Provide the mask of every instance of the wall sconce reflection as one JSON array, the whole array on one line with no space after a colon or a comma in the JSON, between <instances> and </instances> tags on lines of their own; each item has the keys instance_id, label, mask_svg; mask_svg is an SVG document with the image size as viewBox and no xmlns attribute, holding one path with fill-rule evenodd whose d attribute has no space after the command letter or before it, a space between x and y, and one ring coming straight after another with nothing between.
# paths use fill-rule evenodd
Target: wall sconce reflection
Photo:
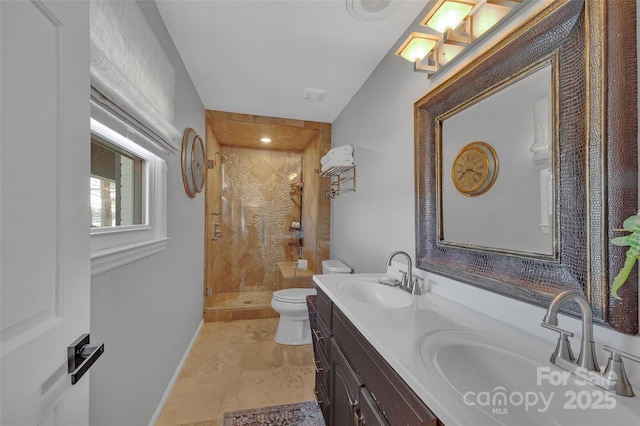
<instances>
[{"instance_id":1,"label":"wall sconce reflection","mask_svg":"<svg viewBox=\"0 0 640 426\"><path fill-rule=\"evenodd\" d=\"M522 4L522 0L440 0L421 22L421 25L430 28L440 34L435 35L413 32L395 53L414 64L414 71L426 72L429 77L457 56L466 48L491 29L500 21Z\"/></svg>"}]
</instances>

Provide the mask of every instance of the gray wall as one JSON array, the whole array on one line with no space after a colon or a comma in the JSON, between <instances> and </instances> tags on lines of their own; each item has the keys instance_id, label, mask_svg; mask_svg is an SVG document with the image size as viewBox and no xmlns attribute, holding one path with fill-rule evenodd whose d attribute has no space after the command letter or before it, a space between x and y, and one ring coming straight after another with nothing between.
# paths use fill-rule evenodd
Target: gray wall
<instances>
[{"instance_id":1,"label":"gray wall","mask_svg":"<svg viewBox=\"0 0 640 426\"><path fill-rule=\"evenodd\" d=\"M448 70L430 80L425 73L413 72L413 64L393 54L411 32L418 30L418 24L424 15L420 14L414 23L393 46L358 92L333 123L332 145L353 144L355 151L354 155L357 173L357 191L336 197L332 202L331 253L359 272L379 272L384 270L386 258L391 251L400 249L415 255L414 174L414 103L422 97L432 88L443 82L480 52L542 6L545 2L533 2L524 8L519 16L495 34L473 48L464 52L464 56Z\"/></svg>"},{"instance_id":2,"label":"gray wall","mask_svg":"<svg viewBox=\"0 0 640 426\"><path fill-rule=\"evenodd\" d=\"M467 54L460 63L432 80L428 80L425 74L413 72L413 65L393 54L412 29L407 31L390 51L333 124L332 142L334 146L353 144L357 176L357 191L337 196L331 203L331 255L354 268L356 273L385 272L387 256L394 250L405 250L415 259L414 166L414 128L413 105L432 88L449 77L475 54L483 50L524 19L523 15ZM467 306L511 324L548 341L552 350L556 337L542 329L539 324L544 315L543 308L530 305L429 273L428 280L432 292L445 296ZM598 345L607 344L623 348L633 353L640 353L640 336L629 337L602 327L596 327L595 336ZM579 323L571 317L560 320L575 331L579 339ZM640 367L631 364L628 369L635 369L640 381ZM534 7L543 6L543 2L532 2ZM600 356L603 363L606 359L603 352Z\"/></svg>"},{"instance_id":3,"label":"gray wall","mask_svg":"<svg viewBox=\"0 0 640 426\"><path fill-rule=\"evenodd\" d=\"M179 152L167 158L167 230L170 240L165 251L112 271L93 277L91 284L91 327L92 341L105 343L105 354L92 369L90 391L90 420L92 425L147 425L202 319L203 298L204 244L204 196L189 200L184 191L181 175L181 160ZM144 1L139 4L176 71L175 126L180 131L192 126L201 136L205 133L204 108L165 27L154 2Z\"/></svg>"}]
</instances>

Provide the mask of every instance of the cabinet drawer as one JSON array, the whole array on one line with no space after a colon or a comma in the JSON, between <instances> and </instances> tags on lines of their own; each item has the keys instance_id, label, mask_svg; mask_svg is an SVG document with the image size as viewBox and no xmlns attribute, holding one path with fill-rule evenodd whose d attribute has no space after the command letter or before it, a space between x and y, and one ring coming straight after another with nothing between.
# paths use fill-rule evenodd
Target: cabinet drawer
<instances>
[{"instance_id":1,"label":"cabinet drawer","mask_svg":"<svg viewBox=\"0 0 640 426\"><path fill-rule=\"evenodd\" d=\"M333 311L333 333L338 345L361 378L390 425L437 425L437 419L434 415L410 388L351 323L337 307Z\"/></svg>"},{"instance_id":2,"label":"cabinet drawer","mask_svg":"<svg viewBox=\"0 0 640 426\"><path fill-rule=\"evenodd\" d=\"M316 373L316 384L319 379L322 384L326 390L330 389L330 378L331 374L330 369L330 364L328 359L322 350L316 352L316 356L314 360Z\"/></svg>"},{"instance_id":3,"label":"cabinet drawer","mask_svg":"<svg viewBox=\"0 0 640 426\"><path fill-rule=\"evenodd\" d=\"M317 314L316 304L317 296L311 295L306 297L306 302L308 310L309 316L309 322L311 330L315 329L316 320Z\"/></svg>"},{"instance_id":4,"label":"cabinet drawer","mask_svg":"<svg viewBox=\"0 0 640 426\"><path fill-rule=\"evenodd\" d=\"M323 292L320 288L316 287L317 293L316 304L317 316L322 320L330 330L332 327L332 312L333 304L329 297Z\"/></svg>"},{"instance_id":5,"label":"cabinet drawer","mask_svg":"<svg viewBox=\"0 0 640 426\"><path fill-rule=\"evenodd\" d=\"M321 386L318 385L316 381L316 387L314 391L316 401L322 413L324 420L327 425L329 424L330 408L330 402L328 390Z\"/></svg>"},{"instance_id":6,"label":"cabinet drawer","mask_svg":"<svg viewBox=\"0 0 640 426\"><path fill-rule=\"evenodd\" d=\"M330 330L325 323L320 317L316 317L316 326L315 330L312 330L312 339L317 352L322 352L326 359L330 359L330 341L332 334Z\"/></svg>"}]
</instances>

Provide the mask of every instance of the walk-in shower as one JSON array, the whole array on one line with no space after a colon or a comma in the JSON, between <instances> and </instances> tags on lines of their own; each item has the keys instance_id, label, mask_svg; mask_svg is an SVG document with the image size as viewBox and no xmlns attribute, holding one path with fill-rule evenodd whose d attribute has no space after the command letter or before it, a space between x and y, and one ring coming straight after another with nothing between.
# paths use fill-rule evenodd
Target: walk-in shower
<instances>
[{"instance_id":1,"label":"walk-in shower","mask_svg":"<svg viewBox=\"0 0 640 426\"><path fill-rule=\"evenodd\" d=\"M302 153L220 146L222 180L220 214L209 219L220 223L217 227L220 237L215 243L216 259L212 275L216 278L217 295L211 307L214 310L245 309L269 309L272 292L279 289L279 262L298 260L302 250L304 230L301 220L302 198Z\"/></svg>"},{"instance_id":2,"label":"walk-in shower","mask_svg":"<svg viewBox=\"0 0 640 426\"><path fill-rule=\"evenodd\" d=\"M281 119L207 111L207 144L209 165L206 193L206 222L205 319L209 321L278 316L271 308L272 294L287 284L282 269L302 257L308 260L307 282L312 286L310 277L329 254L329 220L330 204L322 197L323 183L317 172L320 156L330 148L330 124L287 120L285 124L277 124ZM266 146L259 142L261 133L270 132L273 142Z\"/></svg>"}]
</instances>

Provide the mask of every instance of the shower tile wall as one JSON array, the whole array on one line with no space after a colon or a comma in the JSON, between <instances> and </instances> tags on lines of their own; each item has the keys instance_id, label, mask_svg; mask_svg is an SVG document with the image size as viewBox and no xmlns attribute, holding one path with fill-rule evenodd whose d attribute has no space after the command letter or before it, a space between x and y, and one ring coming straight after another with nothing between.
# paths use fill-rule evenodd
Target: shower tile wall
<instances>
[{"instance_id":1,"label":"shower tile wall","mask_svg":"<svg viewBox=\"0 0 640 426\"><path fill-rule=\"evenodd\" d=\"M295 259L298 250L297 241L290 227L294 217L299 219L301 196L291 195L292 183L301 182L302 156L297 153L220 146L220 152L228 159L223 163L222 176L222 199L220 224L224 237L216 258L214 275L219 279L218 293L249 291L273 291L278 289L279 280L277 262Z\"/></svg>"}]
</instances>

